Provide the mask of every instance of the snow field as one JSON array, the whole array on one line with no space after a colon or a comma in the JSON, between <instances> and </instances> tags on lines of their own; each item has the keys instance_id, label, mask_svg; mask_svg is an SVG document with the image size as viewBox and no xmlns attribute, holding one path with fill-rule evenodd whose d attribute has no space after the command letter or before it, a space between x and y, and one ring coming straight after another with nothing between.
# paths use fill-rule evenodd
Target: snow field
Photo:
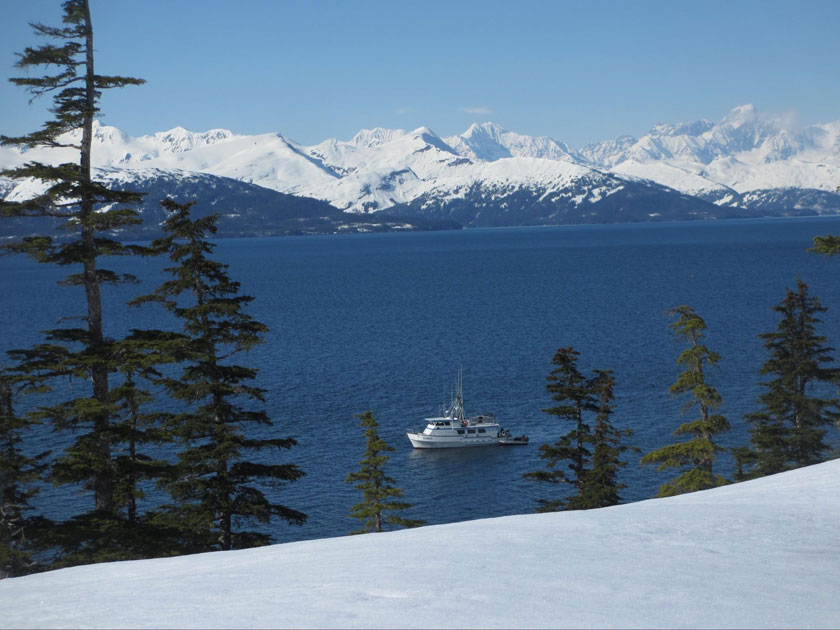
<instances>
[{"instance_id":1,"label":"snow field","mask_svg":"<svg viewBox=\"0 0 840 630\"><path fill-rule=\"evenodd\" d=\"M704 492L589 511L511 516L392 532L300 542L232 552L77 567L0 582L0 627L12 627L583 627L836 627L840 617L840 534L840 459L808 468Z\"/></svg>"}]
</instances>

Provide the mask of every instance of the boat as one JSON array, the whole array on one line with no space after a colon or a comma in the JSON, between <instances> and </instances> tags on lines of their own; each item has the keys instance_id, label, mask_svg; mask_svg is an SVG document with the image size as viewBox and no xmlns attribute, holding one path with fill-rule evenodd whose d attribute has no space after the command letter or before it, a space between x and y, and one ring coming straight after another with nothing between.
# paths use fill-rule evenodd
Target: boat
<instances>
[{"instance_id":1,"label":"boat","mask_svg":"<svg viewBox=\"0 0 840 630\"><path fill-rule=\"evenodd\" d=\"M500 432L498 441L500 445L527 445L529 441L528 435L513 436L509 430L503 429Z\"/></svg>"},{"instance_id":2,"label":"boat","mask_svg":"<svg viewBox=\"0 0 840 630\"><path fill-rule=\"evenodd\" d=\"M444 406L440 416L426 418L427 425L423 430L408 431L407 436L414 448L457 448L501 445L518 445L527 444L528 440L527 436L513 437L509 431L501 427L493 414L480 414L469 418L464 412L462 379L460 369L454 397L448 408Z\"/></svg>"}]
</instances>

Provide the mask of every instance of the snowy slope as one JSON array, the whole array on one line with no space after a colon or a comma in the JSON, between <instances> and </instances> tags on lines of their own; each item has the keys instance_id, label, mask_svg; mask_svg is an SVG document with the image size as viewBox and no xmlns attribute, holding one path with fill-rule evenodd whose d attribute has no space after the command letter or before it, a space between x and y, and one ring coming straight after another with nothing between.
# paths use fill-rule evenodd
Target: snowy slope
<instances>
[{"instance_id":1,"label":"snowy slope","mask_svg":"<svg viewBox=\"0 0 840 630\"><path fill-rule=\"evenodd\" d=\"M691 194L709 190L698 177L722 187L728 187L740 193L757 190L779 188L796 188L835 191L840 174L840 122L798 127L789 117L765 115L750 104L734 108L717 124L704 120L688 123L655 125L650 132L638 140L625 135L615 141L591 145L582 149L579 154L591 164L621 174L629 174L646 178ZM681 176L674 169L684 172L688 176Z\"/></svg>"},{"instance_id":2,"label":"snowy slope","mask_svg":"<svg viewBox=\"0 0 840 630\"><path fill-rule=\"evenodd\" d=\"M766 116L750 105L735 108L719 122L702 121L656 125L641 139L624 136L575 151L557 139L516 134L492 123L474 124L463 134L442 138L424 126L412 131L381 129L362 130L349 141L330 139L313 146L303 146L275 133L248 136L219 128L196 134L180 127L134 139L115 127L96 124L93 156L95 167L199 173L235 179L283 193L316 198L348 212L366 213L394 208L441 214L441 205L479 196L483 205L495 203L493 224L502 217L510 225L533 224L539 220L581 222L593 213L574 212L564 198L603 198L605 177L632 182L644 193L627 200L625 218L614 212L597 220L647 220L640 203L650 206L647 216L673 219L717 216L703 205L686 203L684 194L744 213L720 213L721 217L840 211L840 196L834 191L840 178L840 122L798 127L785 117ZM75 159L72 150L31 149L24 151L0 146L0 168L15 166L30 160L57 162ZM555 197L560 205L552 209L542 206ZM579 176L568 177L572 167ZM542 209L534 212L535 199ZM592 189L581 189L589 181ZM6 185L0 182L0 195Z\"/></svg>"},{"instance_id":3,"label":"snowy slope","mask_svg":"<svg viewBox=\"0 0 840 630\"><path fill-rule=\"evenodd\" d=\"M709 491L591 511L505 517L378 534L308 541L234 552L78 567L0 582L0 627L321 627L707 627L836 627L840 616L840 535L840 464L839 460L778 475Z\"/></svg>"},{"instance_id":4,"label":"snowy slope","mask_svg":"<svg viewBox=\"0 0 840 630\"><path fill-rule=\"evenodd\" d=\"M444 139L458 154L484 161L494 161L502 158L517 157L527 157L576 162L582 162L566 144L549 137L535 137L513 133L491 122L480 124L474 124L463 134Z\"/></svg>"}]
</instances>

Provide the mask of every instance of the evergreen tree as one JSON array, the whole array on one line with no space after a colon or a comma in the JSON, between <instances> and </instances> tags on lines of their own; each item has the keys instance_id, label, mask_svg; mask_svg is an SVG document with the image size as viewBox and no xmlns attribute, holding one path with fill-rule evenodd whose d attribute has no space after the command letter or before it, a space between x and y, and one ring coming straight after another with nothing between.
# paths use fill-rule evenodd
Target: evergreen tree
<instances>
[{"instance_id":1,"label":"evergreen tree","mask_svg":"<svg viewBox=\"0 0 840 630\"><path fill-rule=\"evenodd\" d=\"M644 456L641 460L643 464L657 464L660 471L672 468L684 469L677 478L662 485L657 496L664 497L716 487L728 483L724 477L713 473L713 464L718 454L726 450L713 442L713 437L730 429L729 421L722 415L714 412L723 401L717 390L706 382L705 371L707 367L716 365L721 358L702 343L706 326L704 320L689 306L682 305L667 311L678 318L670 326L678 339L685 340L689 345L680 355L676 363L684 369L670 389L673 395L689 394L690 398L684 407L684 413L697 406L699 412L699 418L680 425L673 434L679 436L691 436L689 440L660 448Z\"/></svg>"},{"instance_id":2,"label":"evergreen tree","mask_svg":"<svg viewBox=\"0 0 840 630\"><path fill-rule=\"evenodd\" d=\"M592 454L588 447L594 440L591 429L585 421L585 412L597 412L598 408L593 380L585 378L577 368L579 353L570 346L557 350L551 364L556 366L547 377L546 389L559 404L543 411L573 424L572 428L554 444L544 444L540 446L540 458L546 460L546 470L525 473L524 478L556 484L563 483L573 485L580 496L584 482L584 477ZM565 499L540 499L537 512L549 512L563 509L567 505ZM565 470L561 465L568 461Z\"/></svg>"},{"instance_id":3,"label":"evergreen tree","mask_svg":"<svg viewBox=\"0 0 840 630\"><path fill-rule=\"evenodd\" d=\"M834 256L840 254L840 236L836 235L827 235L825 236L818 236L813 239L814 243L813 247L806 250L809 252L821 254L828 256ZM840 193L840 186L837 186L836 192Z\"/></svg>"},{"instance_id":4,"label":"evergreen tree","mask_svg":"<svg viewBox=\"0 0 840 630\"><path fill-rule=\"evenodd\" d=\"M27 456L22 449L23 437L33 424L28 420L15 414L14 403L16 385L23 390L26 384L16 382L9 374L0 372L0 578L20 576L37 570L38 566L33 552L38 549L35 545L38 532L42 533L48 524L45 518L27 515L31 509L30 500L36 493L35 485L45 467L44 459L50 453L46 452L34 457Z\"/></svg>"},{"instance_id":5,"label":"evergreen tree","mask_svg":"<svg viewBox=\"0 0 840 630\"><path fill-rule=\"evenodd\" d=\"M610 418L614 410L614 392L615 382L612 371L596 370L591 382L598 399L597 415L594 421L592 441L593 445L592 467L583 471L578 492L567 501L566 509L573 510L606 507L621 503L620 491L627 485L619 483L617 478L619 469L627 465L626 461L621 460L621 455L628 451L638 452L638 448L622 444L623 439L633 435L633 429L619 430L613 426Z\"/></svg>"},{"instance_id":6,"label":"evergreen tree","mask_svg":"<svg viewBox=\"0 0 840 630\"><path fill-rule=\"evenodd\" d=\"M243 308L254 298L239 293L240 284L228 278L226 265L208 258L214 247L207 239L216 233L217 214L192 221L189 211L194 202L182 205L168 199L161 203L169 214L163 228L165 237L154 242L152 248L166 253L175 265L164 270L172 276L152 294L135 299L132 304L159 303L183 323L182 337L163 339L186 361L180 378L162 377L159 381L174 399L182 401L190 408L173 416L169 426L183 446L167 487L176 502L165 515L161 514L158 522L180 530L180 536L196 550L226 550L268 544L271 537L264 533L235 529L237 521L267 523L275 516L294 524L303 524L306 514L270 501L259 487L298 480L304 473L292 464L265 464L252 460L260 451L289 449L298 443L292 438L257 439L244 433L244 427L263 428L273 425L266 412L252 407L264 403L264 390L249 384L256 376L257 370L231 363L231 358L259 343L267 328L248 315Z\"/></svg>"},{"instance_id":7,"label":"evergreen tree","mask_svg":"<svg viewBox=\"0 0 840 630\"><path fill-rule=\"evenodd\" d=\"M42 408L39 417L52 419L58 429L71 429L77 438L61 459L62 473L53 480L81 484L93 491L93 510L103 517L113 517L115 477L111 423L114 411L108 376L115 369L110 341L105 338L100 291L101 284L135 281L133 277L99 267L101 256L140 253L142 248L124 245L106 235L111 231L140 222L135 211L124 206L139 201L139 194L111 190L92 179L91 152L95 117L101 90L143 83L140 79L95 74L93 32L88 0L68 0L63 3L63 27L32 24L36 34L58 42L24 50L16 66L25 70L42 66L56 69L54 74L10 79L13 83L29 90L33 98L52 93L54 118L37 131L20 137L0 136L0 144L24 148L40 146L77 150L79 162L54 165L32 162L0 173L7 178L41 180L46 190L29 200L18 202L0 201L0 215L10 217L41 217L63 220L66 234L58 241L50 235L35 236L2 246L8 251L27 254L39 261L77 269L62 284L84 288L87 310L82 319L86 325L78 328L61 328L45 331L47 342L9 354L19 363L13 368L17 374L42 379L45 388L50 378L73 377L91 382L88 394Z\"/></svg>"},{"instance_id":8,"label":"evergreen tree","mask_svg":"<svg viewBox=\"0 0 840 630\"><path fill-rule=\"evenodd\" d=\"M832 362L832 348L826 345L826 337L817 334L818 315L826 311L817 298L809 295L807 285L798 277L796 292L786 289L786 297L774 309L781 317L777 330L759 335L769 353L769 357L760 370L760 374L774 376L771 380L760 384L767 390L758 397L763 409L745 416L750 425L752 449L744 447L735 451L739 478L750 478L772 474L822 461L830 446L825 441L827 429L838 420L838 399L814 395L813 390L820 385L836 384L839 370L825 365Z\"/></svg>"},{"instance_id":9,"label":"evergreen tree","mask_svg":"<svg viewBox=\"0 0 840 630\"><path fill-rule=\"evenodd\" d=\"M377 431L378 426L371 411L355 416L360 419L361 425L365 430L366 446L364 457L360 462L360 468L358 472L349 473L346 478L346 483L355 483L355 488L363 492L363 500L351 508L351 516L360 519L363 524L363 528L350 533L355 534L374 532L382 532L384 524L409 528L423 525L424 521L407 519L391 513L411 508L411 504L395 500L403 497L403 491L394 485L396 481L385 473L385 466L390 457L384 453L395 452L394 448L386 443L379 435Z\"/></svg>"},{"instance_id":10,"label":"evergreen tree","mask_svg":"<svg viewBox=\"0 0 840 630\"><path fill-rule=\"evenodd\" d=\"M120 383L112 388L111 398L115 411L112 427L116 447L114 457L116 471L115 506L124 512L124 517L130 527L137 527L144 522L137 501L146 498L142 486L154 482L159 483L172 475L172 467L166 459L160 459L160 447L174 442L174 435L168 427L173 421L174 413L158 409L149 410L148 405L156 400L148 388L163 377L158 368L164 365L178 362L183 357L177 352L185 337L176 333L133 330L130 335L112 347L121 379ZM143 450L147 448L158 452L154 455ZM160 544L160 531L155 538Z\"/></svg>"},{"instance_id":11,"label":"evergreen tree","mask_svg":"<svg viewBox=\"0 0 840 630\"><path fill-rule=\"evenodd\" d=\"M38 382L40 392L53 392L42 406L28 415L31 421L49 420L57 431L69 431L73 441L56 460L47 478L55 483L81 486L91 492L93 501L88 512L80 507L74 516L50 529L43 542L58 554L57 566L84 562L145 557L156 535L143 535L127 522L118 488L125 488L124 467L118 462L123 443L113 377L119 370L118 342L106 337L101 298L101 285L137 282L135 277L101 267L103 256L147 254L147 248L122 244L112 236L122 228L140 223L140 218L130 206L140 200L140 194L113 190L94 180L91 166L94 123L102 90L144 83L140 79L96 74L94 67L93 31L88 0L68 0L63 3L63 27L32 24L35 33L54 42L23 51L16 66L27 71L43 65L50 74L10 79L36 97L52 95L54 117L39 130L20 137L0 136L1 144L25 148L38 146L78 151L78 161L55 165L33 162L0 173L8 178L41 180L44 190L26 202L0 202L0 215L8 217L42 217L47 227L61 224L63 236L54 239L52 232L3 245L8 252L27 254L40 262L72 269L62 284L84 288L86 311L81 317L64 316L60 321L81 320L84 325L45 330L45 343L8 352L16 364L10 369L16 378ZM58 390L63 381L72 385L66 399Z\"/></svg>"},{"instance_id":12,"label":"evergreen tree","mask_svg":"<svg viewBox=\"0 0 840 630\"><path fill-rule=\"evenodd\" d=\"M840 236L834 235L827 235L814 237L814 246L806 251L810 252L831 256L840 254Z\"/></svg>"}]
</instances>

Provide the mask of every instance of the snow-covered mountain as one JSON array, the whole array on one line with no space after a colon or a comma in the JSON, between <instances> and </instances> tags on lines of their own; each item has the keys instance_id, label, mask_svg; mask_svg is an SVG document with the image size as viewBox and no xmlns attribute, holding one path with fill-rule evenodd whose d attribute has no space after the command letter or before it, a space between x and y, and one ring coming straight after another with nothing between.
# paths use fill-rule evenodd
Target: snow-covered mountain
<instances>
[{"instance_id":1,"label":"snow-covered mountain","mask_svg":"<svg viewBox=\"0 0 840 630\"><path fill-rule=\"evenodd\" d=\"M343 211L355 213L378 212L455 219L467 226L605 222L840 212L840 196L835 192L840 178L840 122L798 127L785 117L765 116L749 105L735 108L717 124L707 121L656 125L640 140L627 136L575 150L556 139L515 134L493 123L473 124L465 133L443 139L425 126L412 131L382 129L362 130L349 141L330 139L313 146L303 146L279 134L242 135L221 129L197 133L181 128L133 138L114 127L96 124L93 159L102 172L156 172L168 182L190 173L231 179L285 194L322 200ZM60 162L75 158L70 150L0 148L0 169L32 161ZM0 179L0 193L12 199L30 194L26 183L12 187Z\"/></svg>"},{"instance_id":2,"label":"snow-covered mountain","mask_svg":"<svg viewBox=\"0 0 840 630\"><path fill-rule=\"evenodd\" d=\"M840 121L803 127L799 127L787 116L766 116L751 105L745 105L734 109L716 124L703 120L691 123L655 125L650 132L638 140L625 136L615 141L586 146L579 154L593 165L619 174L646 178L691 194L711 199L720 204L741 206L743 194L774 189L802 190L806 198L816 190L834 194L840 180ZM832 199L836 211L838 199Z\"/></svg>"},{"instance_id":3,"label":"snow-covered mountain","mask_svg":"<svg viewBox=\"0 0 840 630\"><path fill-rule=\"evenodd\" d=\"M840 517L840 459L718 489L594 510L511 516L383 533L305 541L238 551L77 567L0 581L0 627L202 628L401 628L486 627L521 628L803 628L836 627L840 616L837 521Z\"/></svg>"}]
</instances>

